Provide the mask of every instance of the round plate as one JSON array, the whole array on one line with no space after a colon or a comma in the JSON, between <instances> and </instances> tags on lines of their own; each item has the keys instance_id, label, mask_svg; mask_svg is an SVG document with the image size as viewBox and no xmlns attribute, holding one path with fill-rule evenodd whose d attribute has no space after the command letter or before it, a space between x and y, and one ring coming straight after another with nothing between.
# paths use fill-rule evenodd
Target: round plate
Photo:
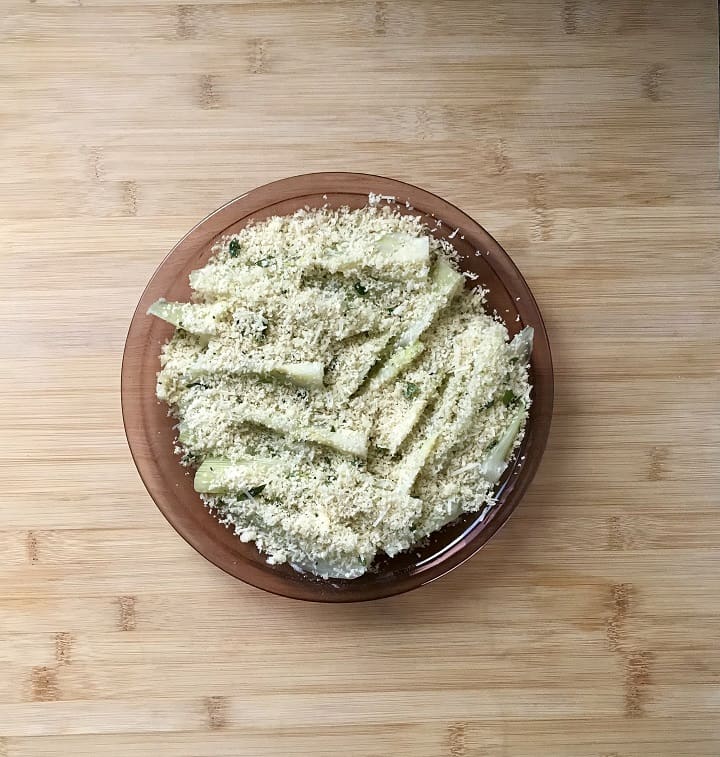
<instances>
[{"instance_id":1,"label":"round plate","mask_svg":"<svg viewBox=\"0 0 720 757\"><path fill-rule=\"evenodd\" d=\"M546 330L531 291L511 259L485 229L452 204L418 187L383 177L350 173L318 173L287 178L258 188L224 205L191 230L164 259L143 292L129 328L123 359L121 392L124 424L133 458L146 488L166 519L189 544L222 570L254 586L292 598L329 602L363 601L402 593L437 579L470 558L497 532L517 505L538 467L549 431L553 400L553 378L551 356ZM498 503L482 521L478 514L466 515L431 536L427 543L392 558L380 558L368 574L353 580L322 579L297 572L287 565L270 566L252 543L243 543L205 508L193 488L191 477L174 453L174 420L167 415L167 407L156 399L155 388L161 346L175 331L172 326L145 313L156 299L189 300L188 273L207 264L214 242L223 235L236 232L250 222L292 213L299 208L320 206L361 208L367 204L369 192L396 198L400 211L425 215L430 226L441 220L435 236L449 237L459 228L451 240L461 256L461 268L478 274L477 282L489 289L488 308L502 314L511 336L528 324L536 329L531 361L532 403L525 438L497 489Z\"/></svg>"}]
</instances>

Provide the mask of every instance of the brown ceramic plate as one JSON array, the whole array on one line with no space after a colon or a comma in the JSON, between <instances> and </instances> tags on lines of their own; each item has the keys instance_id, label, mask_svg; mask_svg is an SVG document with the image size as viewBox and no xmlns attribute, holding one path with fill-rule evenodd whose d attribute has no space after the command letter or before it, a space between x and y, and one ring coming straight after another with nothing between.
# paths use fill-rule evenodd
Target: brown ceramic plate
<instances>
[{"instance_id":1,"label":"brown ceramic plate","mask_svg":"<svg viewBox=\"0 0 720 757\"><path fill-rule=\"evenodd\" d=\"M530 289L511 259L487 231L456 207L433 194L403 182L377 176L349 173L318 173L287 178L256 189L228 203L193 228L164 259L143 292L129 328L122 365L122 411L130 449L145 486L164 516L184 539L211 562L233 576L265 590L297 599L331 602L363 601L399 594L435 580L467 560L495 534L516 507L538 467L549 431L553 400L553 376L550 350L544 323ZM534 398L523 444L497 489L498 503L481 522L477 514L467 515L433 535L427 544L395 557L377 560L373 571L355 580L326 580L295 572L289 565L270 566L251 543L243 543L203 506L192 486L192 479L174 454L174 420L167 416L167 408L155 398L155 383L161 345L173 334L173 326L145 314L150 304L162 296L170 300L189 300L188 273L206 264L217 237L238 231L252 220L289 214L302 206L361 207L367 204L370 192L397 198L401 210L407 200L415 212L428 216L429 223L443 222L436 234L446 236L459 229L452 241L460 254L462 268L479 274L478 282L489 288L489 310L498 310L512 335L528 324L536 329L530 369Z\"/></svg>"}]
</instances>

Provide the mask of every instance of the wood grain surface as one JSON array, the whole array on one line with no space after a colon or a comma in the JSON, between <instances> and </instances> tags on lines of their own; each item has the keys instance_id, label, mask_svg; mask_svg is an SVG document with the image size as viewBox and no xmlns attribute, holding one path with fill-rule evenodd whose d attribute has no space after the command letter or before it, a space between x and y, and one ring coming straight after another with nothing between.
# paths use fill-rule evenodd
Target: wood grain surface
<instances>
[{"instance_id":1,"label":"wood grain surface","mask_svg":"<svg viewBox=\"0 0 720 757\"><path fill-rule=\"evenodd\" d=\"M720 425L718 421L720 288L717 7L713 0L628 0L253 2L138 0L2 0L0 12L0 253L2 393L0 397L0 756L64 755L315 755L485 757L716 757L720 752ZM388 175L424 186L463 207L501 241L525 274L546 316L556 362L556 412L549 447L536 481L508 525L477 557L445 579L405 596L363 605L321 606L281 599L244 586L209 565L175 534L146 495L126 449L119 408L119 368L126 328L142 288L165 252L199 219L225 201L265 181L312 170L355 170Z\"/></svg>"}]
</instances>

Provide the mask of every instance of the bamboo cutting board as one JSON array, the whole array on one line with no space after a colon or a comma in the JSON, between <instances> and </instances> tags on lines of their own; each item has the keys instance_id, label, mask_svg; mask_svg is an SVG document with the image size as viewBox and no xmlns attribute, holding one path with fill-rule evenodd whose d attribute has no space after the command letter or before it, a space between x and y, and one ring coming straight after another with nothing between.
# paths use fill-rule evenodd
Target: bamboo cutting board
<instances>
[{"instance_id":1,"label":"bamboo cutting board","mask_svg":"<svg viewBox=\"0 0 720 757\"><path fill-rule=\"evenodd\" d=\"M720 287L717 8L713 1L615 0L296 2L126 0L3 0L0 15L0 223L2 354L0 550L0 757L83 755L314 755L486 757L716 757L720 752L720 424L718 420ZM163 255L189 227L221 203L263 182L312 170L353 170L388 175L421 185L464 208L500 240L524 272L546 317L556 364L556 412L548 451L532 488L509 523L478 556L449 576L409 595L358 606L309 605L271 596L238 583L204 561L168 527L139 482L126 447L119 410L119 367L126 328L142 288Z\"/></svg>"}]
</instances>

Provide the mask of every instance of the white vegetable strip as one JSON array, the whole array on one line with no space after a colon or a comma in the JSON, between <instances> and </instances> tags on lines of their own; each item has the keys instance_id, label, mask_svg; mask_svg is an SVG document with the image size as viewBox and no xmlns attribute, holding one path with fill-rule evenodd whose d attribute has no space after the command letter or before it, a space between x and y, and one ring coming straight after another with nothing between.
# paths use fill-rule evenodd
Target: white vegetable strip
<instances>
[{"instance_id":1,"label":"white vegetable strip","mask_svg":"<svg viewBox=\"0 0 720 757\"><path fill-rule=\"evenodd\" d=\"M443 460L469 432L483 408L491 402L496 391L496 387L502 383L503 375L498 366L487 361L484 353L475 354L468 351L472 363L466 370L466 383L463 391L457 398L452 418L448 420L443 430L443 438L435 452L434 460L439 461ZM497 349L505 348L504 333L498 325L488 328L488 341L493 339ZM470 326L468 330L458 338L461 342L464 337L471 344L473 336L470 332L475 326Z\"/></svg>"},{"instance_id":2,"label":"white vegetable strip","mask_svg":"<svg viewBox=\"0 0 720 757\"><path fill-rule=\"evenodd\" d=\"M514 353L517 358L526 363L529 358L532 350L534 335L534 327L527 326L515 336L510 344L510 348Z\"/></svg>"},{"instance_id":3,"label":"white vegetable strip","mask_svg":"<svg viewBox=\"0 0 720 757\"><path fill-rule=\"evenodd\" d=\"M209 336L214 335L218 332L218 325L217 321L232 305L228 302L220 302L208 304L198 304L168 301L161 298L151 305L147 312L173 325L193 334Z\"/></svg>"},{"instance_id":4,"label":"white vegetable strip","mask_svg":"<svg viewBox=\"0 0 720 757\"><path fill-rule=\"evenodd\" d=\"M339 364L337 369L334 373L332 388L337 395L343 398L351 397L364 382L369 372L377 362L380 356L386 348L391 338L390 333L374 337L366 338L351 345L347 345L339 356Z\"/></svg>"},{"instance_id":5,"label":"white vegetable strip","mask_svg":"<svg viewBox=\"0 0 720 757\"><path fill-rule=\"evenodd\" d=\"M373 252L360 254L346 253L335 254L328 252L317 260L317 265L330 272L357 273L364 269L373 269L380 273L389 272L397 274L397 267L401 269L401 277L403 268L421 269L429 265L429 239L425 237L416 237L406 234L397 233L383 236L376 244Z\"/></svg>"},{"instance_id":6,"label":"white vegetable strip","mask_svg":"<svg viewBox=\"0 0 720 757\"><path fill-rule=\"evenodd\" d=\"M379 257L383 259L388 265L410 265L421 267L429 265L429 237L414 237L407 234L393 233L382 236L375 245Z\"/></svg>"},{"instance_id":7,"label":"white vegetable strip","mask_svg":"<svg viewBox=\"0 0 720 757\"><path fill-rule=\"evenodd\" d=\"M440 260L435 264L431 273L432 285L431 283L433 297L427 310L415 321L408 326L398 339L397 347L402 347L416 341L435 319L440 311L447 306L463 287L464 283L463 275L454 270L447 262Z\"/></svg>"},{"instance_id":8,"label":"white vegetable strip","mask_svg":"<svg viewBox=\"0 0 720 757\"><path fill-rule=\"evenodd\" d=\"M443 260L438 260L431 272L431 290L432 296L429 305L422 315L405 328L395 343L393 352L386 358L384 366L377 375L383 377L386 365L388 374L391 378L397 375L401 371L395 369L398 365L402 371L406 356L412 355L409 362L422 351L422 344L419 340L420 336L427 330L442 309L446 307L463 287L464 283L464 277ZM407 353L401 352L406 348L410 348ZM419 348L412 345L421 345Z\"/></svg>"},{"instance_id":9,"label":"white vegetable strip","mask_svg":"<svg viewBox=\"0 0 720 757\"><path fill-rule=\"evenodd\" d=\"M349 429L342 429L334 431L314 426L299 426L288 420L281 414L261 408L255 408L244 405L238 409L237 416L238 421L255 423L299 441L309 441L330 447L340 452L362 458L367 457L368 435L362 432Z\"/></svg>"},{"instance_id":10,"label":"white vegetable strip","mask_svg":"<svg viewBox=\"0 0 720 757\"><path fill-rule=\"evenodd\" d=\"M397 490L403 493L410 494L418 475L419 475L433 451L440 437L440 432L435 432L412 451L408 455L403 462L399 472L397 484Z\"/></svg>"},{"instance_id":11,"label":"white vegetable strip","mask_svg":"<svg viewBox=\"0 0 720 757\"><path fill-rule=\"evenodd\" d=\"M478 470L482 477L490 483L494 484L498 482L507 467L510 455L521 427L523 419L520 414L514 418L500 439L489 451L484 460L468 464L454 471L452 475L458 475L473 470Z\"/></svg>"},{"instance_id":12,"label":"white vegetable strip","mask_svg":"<svg viewBox=\"0 0 720 757\"><path fill-rule=\"evenodd\" d=\"M424 350L424 346L422 342L417 341L398 350L386 361L378 372L370 381L370 389L374 390L378 389L393 380L413 362Z\"/></svg>"},{"instance_id":13,"label":"white vegetable strip","mask_svg":"<svg viewBox=\"0 0 720 757\"><path fill-rule=\"evenodd\" d=\"M523 419L521 414L516 415L503 435L496 445L491 449L489 454L480 465L480 470L483 477L488 481L493 484L498 482L507 467L509 457L521 427Z\"/></svg>"},{"instance_id":14,"label":"white vegetable strip","mask_svg":"<svg viewBox=\"0 0 720 757\"><path fill-rule=\"evenodd\" d=\"M424 382L420 385L420 393L418 397L404 413L399 420L394 416L379 418L375 433L377 445L386 448L394 455L417 424L429 402L436 392L445 376L444 372L439 372L433 375L428 375Z\"/></svg>"},{"instance_id":15,"label":"white vegetable strip","mask_svg":"<svg viewBox=\"0 0 720 757\"><path fill-rule=\"evenodd\" d=\"M462 357L462 352L456 343L456 352L454 360L454 368L437 405L429 421L426 439L414 448L407 456L401 468L401 473L398 480L400 490L409 492L414 484L415 480L431 457L445 432L448 423L461 396L464 391L470 376L470 368Z\"/></svg>"},{"instance_id":16,"label":"white vegetable strip","mask_svg":"<svg viewBox=\"0 0 720 757\"><path fill-rule=\"evenodd\" d=\"M434 460L444 460L469 431L477 415L491 399L495 386L502 384L502 376L491 372L489 367L480 361L476 361L465 392L459 399L455 417L450 425L445 429L443 441L439 444L434 456ZM527 361L531 352L534 330L530 327L525 327L510 343L509 348L523 362ZM495 459L487 470L494 471L499 467ZM486 476L484 477L493 483L500 478L504 466L495 480Z\"/></svg>"},{"instance_id":17,"label":"white vegetable strip","mask_svg":"<svg viewBox=\"0 0 720 757\"><path fill-rule=\"evenodd\" d=\"M268 472L275 465L273 461L253 459L241 462L231 462L227 460L218 458L208 458L197 469L194 480L194 487L197 492L208 494L245 493L245 490L263 485L266 481Z\"/></svg>"},{"instance_id":18,"label":"white vegetable strip","mask_svg":"<svg viewBox=\"0 0 720 757\"><path fill-rule=\"evenodd\" d=\"M211 264L203 268L193 271L189 275L190 287L197 293L207 297L227 297L241 294L260 281L267 279L268 275L265 270L257 266L244 268L237 268L233 273L233 277L223 277L218 275L219 271L226 268L217 264Z\"/></svg>"},{"instance_id":19,"label":"white vegetable strip","mask_svg":"<svg viewBox=\"0 0 720 757\"><path fill-rule=\"evenodd\" d=\"M301 386L311 388L319 388L323 386L324 366L319 362L279 363L274 361L252 360L235 361L232 365L215 365L212 356L204 356L186 372L186 378L189 383L205 376L216 374L232 374L243 375L252 374L284 377Z\"/></svg>"}]
</instances>

